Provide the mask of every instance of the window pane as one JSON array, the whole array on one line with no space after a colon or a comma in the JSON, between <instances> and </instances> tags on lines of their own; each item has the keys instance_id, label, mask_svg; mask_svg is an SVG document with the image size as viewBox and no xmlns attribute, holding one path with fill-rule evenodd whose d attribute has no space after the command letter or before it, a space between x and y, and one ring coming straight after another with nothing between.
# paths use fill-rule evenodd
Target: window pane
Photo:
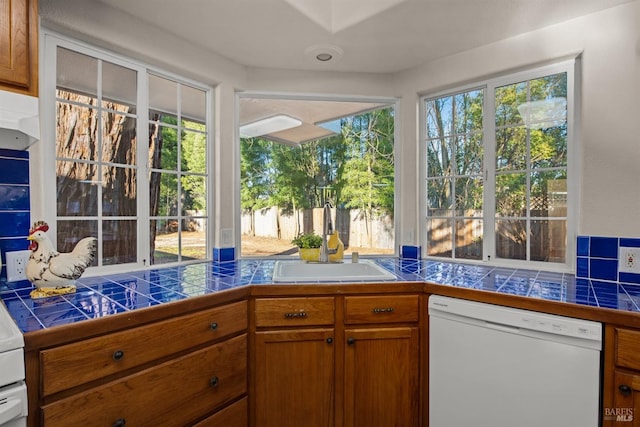
<instances>
[{"instance_id":1,"label":"window pane","mask_svg":"<svg viewBox=\"0 0 640 427\"><path fill-rule=\"evenodd\" d=\"M184 85L181 86L182 103L181 107L182 117L189 118L197 122L206 123L206 93L199 89Z\"/></svg>"},{"instance_id":2,"label":"window pane","mask_svg":"<svg viewBox=\"0 0 640 427\"><path fill-rule=\"evenodd\" d=\"M550 207L551 209L550 196L554 201L554 214L559 214L563 212L562 216L566 216L566 170L561 170L531 173L531 217L547 217L551 216Z\"/></svg>"},{"instance_id":3,"label":"window pane","mask_svg":"<svg viewBox=\"0 0 640 427\"><path fill-rule=\"evenodd\" d=\"M506 220L496 220L496 254L499 258L512 259L519 259L523 260L527 259L526 253L527 243L526 220L521 220L510 219Z\"/></svg>"},{"instance_id":4,"label":"window pane","mask_svg":"<svg viewBox=\"0 0 640 427\"><path fill-rule=\"evenodd\" d=\"M103 119L102 156L102 162L130 165L136 165L136 125L137 121L135 117L130 116L113 112L102 112Z\"/></svg>"},{"instance_id":5,"label":"window pane","mask_svg":"<svg viewBox=\"0 0 640 427\"><path fill-rule=\"evenodd\" d=\"M567 237L566 220L531 220L531 260L561 263L565 262Z\"/></svg>"},{"instance_id":6,"label":"window pane","mask_svg":"<svg viewBox=\"0 0 640 427\"><path fill-rule=\"evenodd\" d=\"M525 170L527 167L526 161L527 151L527 134L525 126L507 128L496 131L496 168L498 171L507 170Z\"/></svg>"},{"instance_id":7,"label":"window pane","mask_svg":"<svg viewBox=\"0 0 640 427\"><path fill-rule=\"evenodd\" d=\"M482 134L478 133L473 134L458 136L455 138L456 144L456 172L460 175L482 175L483 171L483 157Z\"/></svg>"},{"instance_id":8,"label":"window pane","mask_svg":"<svg viewBox=\"0 0 640 427\"><path fill-rule=\"evenodd\" d=\"M456 199L455 209L458 216L482 216L483 200L483 178L476 178L462 177L455 179Z\"/></svg>"},{"instance_id":9,"label":"window pane","mask_svg":"<svg viewBox=\"0 0 640 427\"><path fill-rule=\"evenodd\" d=\"M97 89L98 63L97 59L89 56L58 47L57 50L57 60L56 85L58 89L63 89L96 98L97 96Z\"/></svg>"},{"instance_id":10,"label":"window pane","mask_svg":"<svg viewBox=\"0 0 640 427\"><path fill-rule=\"evenodd\" d=\"M178 112L177 104L178 100L178 84L175 82L164 78L149 74L149 108L152 110L156 110L176 115Z\"/></svg>"},{"instance_id":11,"label":"window pane","mask_svg":"<svg viewBox=\"0 0 640 427\"><path fill-rule=\"evenodd\" d=\"M567 135L566 122L562 125L539 130L532 130L530 133L531 155L532 168L567 167Z\"/></svg>"},{"instance_id":12,"label":"window pane","mask_svg":"<svg viewBox=\"0 0 640 427\"><path fill-rule=\"evenodd\" d=\"M56 161L57 216L95 216L98 212L99 182L97 182L97 175L98 165L91 163L85 163L65 161Z\"/></svg>"},{"instance_id":13,"label":"window pane","mask_svg":"<svg viewBox=\"0 0 640 427\"><path fill-rule=\"evenodd\" d=\"M522 124L522 119L518 111L517 107L524 102L527 101L527 81L514 84L508 85L502 87L496 88L495 93L495 123L497 128L509 125L517 125Z\"/></svg>"},{"instance_id":14,"label":"window pane","mask_svg":"<svg viewBox=\"0 0 640 427\"><path fill-rule=\"evenodd\" d=\"M103 228L103 265L110 265L136 262L137 254L137 220L108 220L102 222Z\"/></svg>"},{"instance_id":15,"label":"window pane","mask_svg":"<svg viewBox=\"0 0 640 427\"><path fill-rule=\"evenodd\" d=\"M102 64L102 76L103 82L102 91L103 107L108 109L113 108L113 105L121 106L130 106L135 108L136 104L137 90L137 71L104 61Z\"/></svg>"},{"instance_id":16,"label":"window pane","mask_svg":"<svg viewBox=\"0 0 640 427\"><path fill-rule=\"evenodd\" d=\"M113 167L103 166L103 183L102 181L103 192L102 203L103 215L108 216L137 216L137 171L132 168Z\"/></svg>"},{"instance_id":17,"label":"window pane","mask_svg":"<svg viewBox=\"0 0 640 427\"><path fill-rule=\"evenodd\" d=\"M482 259L483 247L483 220L472 219L455 220L456 230L456 244L455 257L462 259L474 259L478 260Z\"/></svg>"},{"instance_id":18,"label":"window pane","mask_svg":"<svg viewBox=\"0 0 640 427\"><path fill-rule=\"evenodd\" d=\"M429 256L438 256L451 257L452 253L453 237L453 220L447 219L434 218L432 219L427 219L427 251Z\"/></svg>"},{"instance_id":19,"label":"window pane","mask_svg":"<svg viewBox=\"0 0 640 427\"><path fill-rule=\"evenodd\" d=\"M526 173L515 173L513 174L501 174L496 176L496 216L511 217L519 217L526 216L526 209L527 205L526 200Z\"/></svg>"},{"instance_id":20,"label":"window pane","mask_svg":"<svg viewBox=\"0 0 640 427\"><path fill-rule=\"evenodd\" d=\"M428 138L436 138L444 135L448 135L452 132L453 116L452 96L429 101L426 105L427 113L427 131L426 133Z\"/></svg>"},{"instance_id":21,"label":"window pane","mask_svg":"<svg viewBox=\"0 0 640 427\"><path fill-rule=\"evenodd\" d=\"M98 222L95 220L75 220L71 221L63 220L57 220L57 250L62 253L72 252L78 241L86 237L94 237L98 238ZM97 257L96 259L92 265L97 265Z\"/></svg>"},{"instance_id":22,"label":"window pane","mask_svg":"<svg viewBox=\"0 0 640 427\"><path fill-rule=\"evenodd\" d=\"M453 204L452 195L452 184L451 179L429 179L427 182L429 216L451 216Z\"/></svg>"},{"instance_id":23,"label":"window pane","mask_svg":"<svg viewBox=\"0 0 640 427\"><path fill-rule=\"evenodd\" d=\"M59 158L90 160L96 161L98 153L97 128L98 124L96 109L57 101L56 106L57 110L56 145L56 156ZM87 101L88 98L76 95L67 92L58 95L64 96L66 100L83 101Z\"/></svg>"},{"instance_id":24,"label":"window pane","mask_svg":"<svg viewBox=\"0 0 640 427\"><path fill-rule=\"evenodd\" d=\"M456 133L461 134L474 132L482 129L483 94L484 94L483 90L475 90L477 91L466 92L461 94L455 95L454 99L455 109L455 117L454 128Z\"/></svg>"},{"instance_id":25,"label":"window pane","mask_svg":"<svg viewBox=\"0 0 640 427\"><path fill-rule=\"evenodd\" d=\"M188 216L201 215L205 215L206 203L206 178L202 176L186 175L181 178L181 182L183 195L182 202L182 215Z\"/></svg>"},{"instance_id":26,"label":"window pane","mask_svg":"<svg viewBox=\"0 0 640 427\"><path fill-rule=\"evenodd\" d=\"M177 129L161 125L161 122L177 122L175 116L155 116L154 120L159 120L150 123L149 134L150 167L156 169L171 170L178 171L178 144Z\"/></svg>"},{"instance_id":27,"label":"window pane","mask_svg":"<svg viewBox=\"0 0 640 427\"><path fill-rule=\"evenodd\" d=\"M450 176L452 173L452 163L453 149L452 140L449 138L439 138L441 139L431 140L428 144L428 152L427 154L428 158L427 173L429 177L433 177Z\"/></svg>"},{"instance_id":28,"label":"window pane","mask_svg":"<svg viewBox=\"0 0 640 427\"><path fill-rule=\"evenodd\" d=\"M153 184L150 188L152 193L150 198L153 202L154 191L155 185L159 185L160 191L158 199L158 207L157 212L153 212L151 216L177 216L178 212L178 178L177 174L153 172L151 174L151 183Z\"/></svg>"},{"instance_id":29,"label":"window pane","mask_svg":"<svg viewBox=\"0 0 640 427\"><path fill-rule=\"evenodd\" d=\"M207 259L206 244L206 219L202 218L189 218L184 220L183 231L181 232L182 252L182 259Z\"/></svg>"},{"instance_id":30,"label":"window pane","mask_svg":"<svg viewBox=\"0 0 640 427\"><path fill-rule=\"evenodd\" d=\"M184 131L182 139L182 155L184 159L182 163L182 171L198 173L202 174L206 173L206 134L192 131Z\"/></svg>"},{"instance_id":31,"label":"window pane","mask_svg":"<svg viewBox=\"0 0 640 427\"><path fill-rule=\"evenodd\" d=\"M170 219L166 220L151 220L151 236L154 236L154 245L155 249L152 255L151 264L158 264L176 262L179 260L178 252L179 246L178 221L174 219Z\"/></svg>"}]
</instances>

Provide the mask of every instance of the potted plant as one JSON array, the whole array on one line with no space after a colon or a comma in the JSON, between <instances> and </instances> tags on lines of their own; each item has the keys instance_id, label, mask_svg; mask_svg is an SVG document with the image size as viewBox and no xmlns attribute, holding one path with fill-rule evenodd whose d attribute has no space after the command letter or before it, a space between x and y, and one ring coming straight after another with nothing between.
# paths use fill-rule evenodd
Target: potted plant
<instances>
[{"instance_id":1,"label":"potted plant","mask_svg":"<svg viewBox=\"0 0 640 427\"><path fill-rule=\"evenodd\" d=\"M299 250L300 258L306 261L319 261L320 249L322 245L322 237L315 234L316 233L310 232L312 233L303 233L299 235L290 242L297 246Z\"/></svg>"}]
</instances>

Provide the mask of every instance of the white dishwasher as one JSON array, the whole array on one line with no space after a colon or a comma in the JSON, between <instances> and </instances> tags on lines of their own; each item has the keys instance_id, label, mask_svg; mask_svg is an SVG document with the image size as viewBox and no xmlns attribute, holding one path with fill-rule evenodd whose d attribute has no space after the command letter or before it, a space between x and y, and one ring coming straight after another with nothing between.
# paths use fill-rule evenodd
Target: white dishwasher
<instances>
[{"instance_id":1,"label":"white dishwasher","mask_svg":"<svg viewBox=\"0 0 640 427\"><path fill-rule=\"evenodd\" d=\"M600 323L439 296L430 296L429 305L429 427L597 427L599 423L602 329Z\"/></svg>"}]
</instances>

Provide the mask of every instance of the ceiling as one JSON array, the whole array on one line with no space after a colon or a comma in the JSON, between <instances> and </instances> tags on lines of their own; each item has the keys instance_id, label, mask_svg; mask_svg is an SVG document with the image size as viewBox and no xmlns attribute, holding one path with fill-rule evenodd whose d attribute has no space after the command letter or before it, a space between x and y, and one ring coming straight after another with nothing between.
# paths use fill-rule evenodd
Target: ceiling
<instances>
[{"instance_id":1,"label":"ceiling","mask_svg":"<svg viewBox=\"0 0 640 427\"><path fill-rule=\"evenodd\" d=\"M202 48L214 52L245 66L283 69L389 73L405 70L430 61L624 3L634 0L181 0L97 0L107 5L118 9ZM325 51L335 54L332 61L319 62L314 55Z\"/></svg>"}]
</instances>

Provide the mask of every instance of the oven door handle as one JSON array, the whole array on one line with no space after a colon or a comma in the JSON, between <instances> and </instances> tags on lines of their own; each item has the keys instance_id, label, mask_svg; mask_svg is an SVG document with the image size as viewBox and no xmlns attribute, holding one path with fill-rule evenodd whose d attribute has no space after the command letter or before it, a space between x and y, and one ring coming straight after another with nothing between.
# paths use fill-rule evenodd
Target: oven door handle
<instances>
[{"instance_id":1,"label":"oven door handle","mask_svg":"<svg viewBox=\"0 0 640 427\"><path fill-rule=\"evenodd\" d=\"M4 400L0 400L0 425L1 425L17 418L22 414L22 400L19 398L11 398Z\"/></svg>"}]
</instances>

